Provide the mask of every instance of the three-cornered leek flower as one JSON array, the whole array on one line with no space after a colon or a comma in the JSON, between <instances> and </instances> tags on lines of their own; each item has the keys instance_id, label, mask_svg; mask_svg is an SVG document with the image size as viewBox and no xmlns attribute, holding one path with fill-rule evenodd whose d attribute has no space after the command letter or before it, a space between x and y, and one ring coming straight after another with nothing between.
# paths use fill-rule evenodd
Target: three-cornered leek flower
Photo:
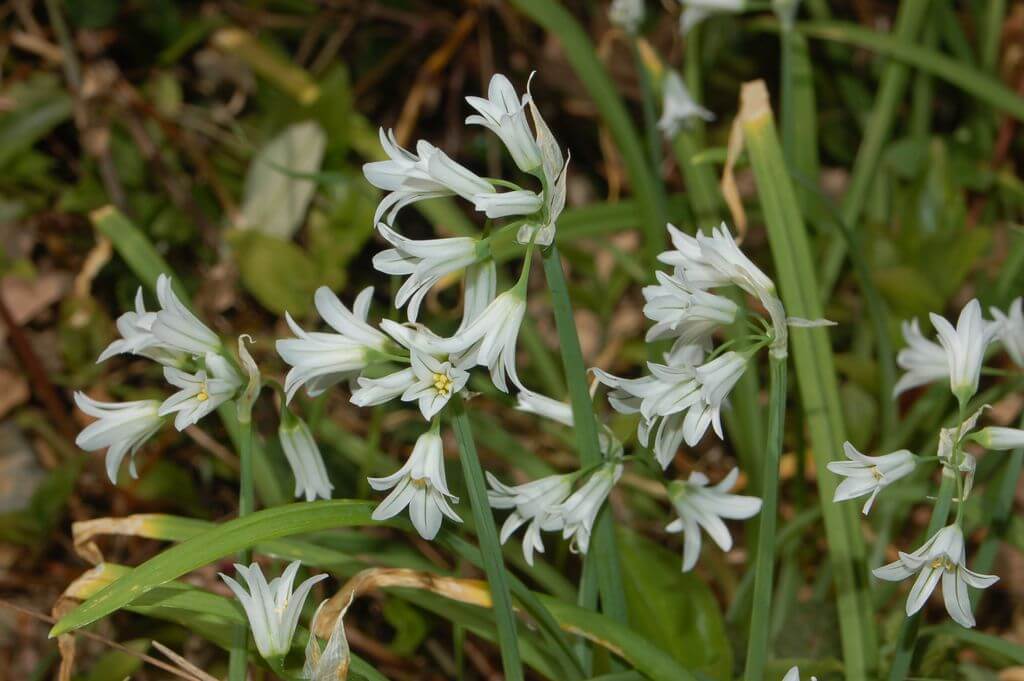
<instances>
[{"instance_id":1,"label":"three-cornered leek flower","mask_svg":"<svg viewBox=\"0 0 1024 681\"><path fill-rule=\"evenodd\" d=\"M781 681L800 681L800 674L798 666L794 666L789 669ZM817 677L814 676L810 677L810 681L817 681Z\"/></svg>"},{"instance_id":2,"label":"three-cornered leek flower","mask_svg":"<svg viewBox=\"0 0 1024 681\"><path fill-rule=\"evenodd\" d=\"M712 14L726 12L738 12L743 10L745 6L745 0L679 0L684 9L680 19L680 32L685 35L696 25Z\"/></svg>"},{"instance_id":3,"label":"three-cornered leek flower","mask_svg":"<svg viewBox=\"0 0 1024 681\"><path fill-rule=\"evenodd\" d=\"M119 354L132 354L146 357L166 366L182 366L186 353L166 345L152 333L152 327L157 318L157 312L145 310L142 286L137 289L135 300L135 310L126 312L117 318L116 325L121 337L111 342L98 357L97 364Z\"/></svg>"},{"instance_id":4,"label":"three-cornered leek flower","mask_svg":"<svg viewBox=\"0 0 1024 681\"><path fill-rule=\"evenodd\" d=\"M644 0L612 0L608 13L609 21L615 26L629 35L636 35L645 17Z\"/></svg>"},{"instance_id":5,"label":"three-cornered leek flower","mask_svg":"<svg viewBox=\"0 0 1024 681\"><path fill-rule=\"evenodd\" d=\"M562 528L560 520L553 510L567 498L579 473L547 476L521 485L511 486L503 484L488 471L485 476L492 489L488 491L489 505L495 509L513 509L512 513L507 517L501 528L500 541L504 544L523 523L529 523L522 541L524 558L529 565L533 565L534 552L544 552L541 530L552 531Z\"/></svg>"},{"instance_id":6,"label":"three-cornered leek flower","mask_svg":"<svg viewBox=\"0 0 1024 681\"><path fill-rule=\"evenodd\" d=\"M543 198L532 191L519 189L511 191L482 194L474 196L474 205L476 210L484 213L488 218L495 219L518 215L530 215L540 210L543 205Z\"/></svg>"},{"instance_id":7,"label":"three-cornered leek flower","mask_svg":"<svg viewBox=\"0 0 1024 681\"><path fill-rule=\"evenodd\" d=\"M941 580L943 597L947 611L953 620L965 627L970 628L976 624L967 590L968 586L981 589L986 588L998 581L998 576L975 573L966 567L966 555L963 535L960 527L954 524L943 528L930 538L917 550L910 554L901 552L897 561L872 570L875 576L886 581L901 581L917 573L917 577L910 591L906 605L906 613L909 617L920 610Z\"/></svg>"},{"instance_id":8,"label":"three-cornered leek flower","mask_svg":"<svg viewBox=\"0 0 1024 681\"><path fill-rule=\"evenodd\" d=\"M1024 299L1018 297L1011 304L1007 314L996 308L990 308L990 312L995 322L994 332L1013 362L1020 367L1024 367Z\"/></svg>"},{"instance_id":9,"label":"three-cornered leek flower","mask_svg":"<svg viewBox=\"0 0 1024 681\"><path fill-rule=\"evenodd\" d=\"M547 509L551 517L542 529L562 529L563 538L570 539L570 550L585 554L588 550L590 538L596 518L604 502L621 475L623 468L621 463L607 462L591 474L590 478L564 501Z\"/></svg>"},{"instance_id":10,"label":"three-cornered leek flower","mask_svg":"<svg viewBox=\"0 0 1024 681\"><path fill-rule=\"evenodd\" d=\"M286 321L297 338L276 340L277 353L292 367L285 378L285 389L288 402L303 385L310 396L317 396L334 384L354 377L369 364L372 351L382 351L389 342L385 335L365 322L374 291L372 287L364 288L357 297L351 311L342 304L334 293L326 287L320 287L315 294L314 300L316 308L322 318L337 333L305 332L286 312Z\"/></svg>"},{"instance_id":11,"label":"three-cornered leek flower","mask_svg":"<svg viewBox=\"0 0 1024 681\"><path fill-rule=\"evenodd\" d=\"M991 426L982 429L970 438L976 441L987 449L994 450L1010 450L1024 447L1024 430L1006 427Z\"/></svg>"},{"instance_id":12,"label":"three-cornered leek flower","mask_svg":"<svg viewBox=\"0 0 1024 681\"><path fill-rule=\"evenodd\" d=\"M278 433L282 448L295 478L295 497L305 497L306 501L312 501L318 498L330 499L333 488L328 476L321 452L306 422L284 407L281 412L281 418Z\"/></svg>"},{"instance_id":13,"label":"three-cornered leek flower","mask_svg":"<svg viewBox=\"0 0 1024 681\"><path fill-rule=\"evenodd\" d=\"M474 202L474 196L496 191L491 184L468 169L454 161L438 148L424 140L417 141L416 155L397 144L393 131L379 130L380 143L390 160L366 163L363 167L364 176L373 185L390 193L379 203L373 222L378 223L386 215L385 222L392 223L396 214L404 207L419 201L443 196L458 195L470 202Z\"/></svg>"},{"instance_id":14,"label":"three-cornered leek flower","mask_svg":"<svg viewBox=\"0 0 1024 681\"><path fill-rule=\"evenodd\" d=\"M902 322L901 327L907 346L898 352L896 360L898 366L906 372L897 382L894 388L894 398L907 390L950 376L945 350L939 344L925 338L921 331L918 319Z\"/></svg>"},{"instance_id":15,"label":"three-cornered leek flower","mask_svg":"<svg viewBox=\"0 0 1024 681\"><path fill-rule=\"evenodd\" d=\"M217 335L193 314L181 301L173 291L171 278L162 273L158 278L156 287L158 300L161 307L150 327L150 331L165 347L198 356L212 353L219 354L222 350L221 342Z\"/></svg>"},{"instance_id":16,"label":"three-cornered leek flower","mask_svg":"<svg viewBox=\"0 0 1024 681\"><path fill-rule=\"evenodd\" d=\"M698 104L693 98L680 75L674 70L668 70L663 83L663 96L662 115L657 124L659 129L667 139L673 139L680 129L689 125L694 118L712 122L715 117L712 112Z\"/></svg>"},{"instance_id":17,"label":"three-cornered leek flower","mask_svg":"<svg viewBox=\"0 0 1024 681\"><path fill-rule=\"evenodd\" d=\"M173 367L164 367L164 375L166 380L180 390L165 400L159 408L159 413L162 417L176 412L174 425L180 431L197 422L228 400L235 396L243 382L241 377L230 363L223 356L210 353L206 355L204 362L206 367L191 374Z\"/></svg>"},{"instance_id":18,"label":"three-cornered leek flower","mask_svg":"<svg viewBox=\"0 0 1024 681\"><path fill-rule=\"evenodd\" d=\"M410 321L416 321L421 303L427 292L445 276L463 269L475 263L479 258L480 241L469 237L457 237L422 240L415 240L404 237L383 223L378 223L377 228L382 237L394 247L377 253L373 258L373 264L376 269L385 274L408 277L395 295L395 307L400 308L408 304L408 317Z\"/></svg>"},{"instance_id":19,"label":"three-cornered leek flower","mask_svg":"<svg viewBox=\"0 0 1024 681\"><path fill-rule=\"evenodd\" d=\"M466 102L479 113L466 118L465 123L469 125L480 125L488 129L501 139L519 169L528 173L534 172L542 163L540 150L526 119L525 110L530 96L520 97L507 77L501 74L494 74L489 82L487 99L474 96L466 97Z\"/></svg>"},{"instance_id":20,"label":"three-cornered leek flower","mask_svg":"<svg viewBox=\"0 0 1024 681\"><path fill-rule=\"evenodd\" d=\"M457 523L462 521L449 504L449 500L458 504L458 498L450 493L447 486L444 466L443 443L439 433L440 422L436 419L430 429L419 437L408 460L398 471L388 477L368 479L370 486L379 491L391 489L390 493L377 507L371 516L376 520L385 520L399 514L408 506L410 519L418 532L424 539L432 540L439 530L444 516Z\"/></svg>"},{"instance_id":21,"label":"three-cornered leek flower","mask_svg":"<svg viewBox=\"0 0 1024 681\"><path fill-rule=\"evenodd\" d=\"M659 284L644 287L642 292L646 302L643 311L644 315L656 323L647 332L645 340L649 342L671 338L678 338L682 344L692 344L706 340L717 327L730 324L735 320L738 306L727 298L713 294L658 270L655 275Z\"/></svg>"},{"instance_id":22,"label":"three-cornered leek flower","mask_svg":"<svg viewBox=\"0 0 1024 681\"><path fill-rule=\"evenodd\" d=\"M833 461L828 463L827 468L833 473L847 477L836 488L833 501L840 502L870 495L862 509L864 515L868 514L878 494L887 486L908 475L915 469L916 457L909 450L901 450L875 457L865 455L860 452L849 442L845 442L843 446L848 461Z\"/></svg>"},{"instance_id":23,"label":"three-cornered leek flower","mask_svg":"<svg viewBox=\"0 0 1024 681\"><path fill-rule=\"evenodd\" d=\"M111 482L116 484L118 471L125 456L130 453L129 470L132 477L137 477L134 454L162 426L164 419L159 414L160 402L156 400L144 400L119 403L99 402L80 392L75 392L74 399L77 406L85 413L98 419L84 428L77 436L75 442L78 447L86 451L96 451L106 448L106 471Z\"/></svg>"},{"instance_id":24,"label":"three-cornered leek flower","mask_svg":"<svg viewBox=\"0 0 1024 681\"><path fill-rule=\"evenodd\" d=\"M473 321L450 338L439 344L439 349L454 354L464 353L469 365L488 366L493 384L505 393L509 392L506 376L510 376L516 386L522 387L516 371L516 345L520 328L526 309L525 286L518 285L497 296Z\"/></svg>"},{"instance_id":25,"label":"three-cornered leek flower","mask_svg":"<svg viewBox=\"0 0 1024 681\"><path fill-rule=\"evenodd\" d=\"M267 582L259 565L254 563L247 567L238 563L234 565L236 572L246 583L247 591L233 578L221 573L221 577L242 605L248 619L253 638L261 656L267 659L284 657L289 651L303 605L310 591L315 584L327 578L325 573L308 578L292 591L293 584L301 563L296 561L288 565L281 576Z\"/></svg>"},{"instance_id":26,"label":"three-cornered leek flower","mask_svg":"<svg viewBox=\"0 0 1024 681\"><path fill-rule=\"evenodd\" d=\"M679 517L667 526L666 531L674 533L682 532L684 541L682 571L689 571L695 566L701 551L701 527L724 552L732 548L732 536L722 519L744 519L752 517L760 511L763 502L759 498L728 493L735 485L740 471L734 468L721 482L709 487L709 480L703 473L693 472L687 480L676 480L668 484L669 498Z\"/></svg>"}]
</instances>

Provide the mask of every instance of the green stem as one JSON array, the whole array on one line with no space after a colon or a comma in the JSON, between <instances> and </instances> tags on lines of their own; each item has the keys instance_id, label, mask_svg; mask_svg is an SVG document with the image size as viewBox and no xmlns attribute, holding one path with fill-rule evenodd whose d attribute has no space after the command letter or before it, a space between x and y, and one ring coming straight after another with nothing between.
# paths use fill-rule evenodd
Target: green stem
<instances>
[{"instance_id":1,"label":"green stem","mask_svg":"<svg viewBox=\"0 0 1024 681\"><path fill-rule=\"evenodd\" d=\"M239 517L245 517L254 511L253 458L252 446L253 436L251 420L240 421L239 438L238 444L240 468L239 499ZM247 675L248 643L249 634L247 624L242 624L235 627L232 644L229 655L229 681L245 681ZM245 549L236 554L236 561L247 566L251 559L251 550Z\"/></svg>"},{"instance_id":2,"label":"green stem","mask_svg":"<svg viewBox=\"0 0 1024 681\"><path fill-rule=\"evenodd\" d=\"M641 86L644 127L647 140L649 157L653 175L661 181L660 169L662 156L661 151L661 140L657 124L655 94L652 79L652 75L644 65L637 43L636 39L632 39L631 45L635 66ZM664 197L664 189L663 184L659 191Z\"/></svg>"},{"instance_id":3,"label":"green stem","mask_svg":"<svg viewBox=\"0 0 1024 681\"><path fill-rule=\"evenodd\" d=\"M787 364L785 358L772 358L770 366L771 377L767 450L762 471L762 505L758 535L753 600L755 606L752 610L744 680L749 681L760 681L764 674L764 664L768 653L772 590L775 554L779 484L779 462L781 454L786 405Z\"/></svg>"},{"instance_id":4,"label":"green stem","mask_svg":"<svg viewBox=\"0 0 1024 681\"><path fill-rule=\"evenodd\" d=\"M449 403L452 424L460 452L460 460L474 518L484 566L490 589L505 678L509 681L522 681L523 673L518 646L515 617L498 535L488 501L484 475L477 453L470 423L461 396L455 394Z\"/></svg>"},{"instance_id":5,"label":"green stem","mask_svg":"<svg viewBox=\"0 0 1024 681\"><path fill-rule=\"evenodd\" d=\"M920 621L921 612L917 612L903 621L897 641L897 646L889 676L889 681L902 681L907 678L915 647ZM953 495L956 487L954 477L947 475L943 472L939 493L926 534L926 539L932 536L946 525Z\"/></svg>"},{"instance_id":6,"label":"green stem","mask_svg":"<svg viewBox=\"0 0 1024 681\"><path fill-rule=\"evenodd\" d=\"M589 467L602 461L593 404L588 388L585 368L564 273L557 247L553 245L543 252L543 264L552 300L561 353L570 395L577 446L582 467ZM593 569L584 572L590 580L596 578L601 599L602 610L614 620L621 623L627 622L627 613L613 526L608 505L604 506L595 524L590 553L585 558ZM591 588L584 579L580 584L581 595Z\"/></svg>"}]
</instances>

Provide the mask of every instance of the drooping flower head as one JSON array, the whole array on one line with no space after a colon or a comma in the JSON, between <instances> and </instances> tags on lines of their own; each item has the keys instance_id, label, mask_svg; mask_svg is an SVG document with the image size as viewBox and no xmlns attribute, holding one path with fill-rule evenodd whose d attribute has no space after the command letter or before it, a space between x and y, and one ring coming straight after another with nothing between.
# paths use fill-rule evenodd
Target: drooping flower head
<instances>
[{"instance_id":1,"label":"drooping flower head","mask_svg":"<svg viewBox=\"0 0 1024 681\"><path fill-rule=\"evenodd\" d=\"M609 19L611 23L629 35L636 35L640 26L644 22L645 13L644 0L612 0L608 13Z\"/></svg>"},{"instance_id":2,"label":"drooping flower head","mask_svg":"<svg viewBox=\"0 0 1024 681\"><path fill-rule=\"evenodd\" d=\"M494 74L489 82L487 99L469 95L465 100L479 113L466 117L466 124L483 126L499 137L507 148L518 168L524 172L530 173L536 171L542 164L541 153L526 118L525 111L529 98L529 94L520 98L512 84L507 77L501 74Z\"/></svg>"},{"instance_id":3,"label":"drooping flower head","mask_svg":"<svg viewBox=\"0 0 1024 681\"><path fill-rule=\"evenodd\" d=\"M207 354L204 360L205 367L192 374L172 367L164 367L165 379L180 390L160 404L159 412L161 416L176 414L174 425L180 431L196 423L221 405L235 396L243 383L242 378L230 363L221 355Z\"/></svg>"},{"instance_id":4,"label":"drooping flower head","mask_svg":"<svg viewBox=\"0 0 1024 681\"><path fill-rule=\"evenodd\" d=\"M296 498L304 497L308 502L318 498L330 499L333 487L328 476L321 452L307 423L285 407L282 410L278 433L283 451L295 478L295 489L294 494Z\"/></svg>"},{"instance_id":5,"label":"drooping flower head","mask_svg":"<svg viewBox=\"0 0 1024 681\"><path fill-rule=\"evenodd\" d=\"M712 112L698 104L691 95L679 73L674 70L669 70L665 77L663 85L662 115L657 124L659 129L667 139L672 139L683 128L689 126L694 119L712 121L715 117Z\"/></svg>"},{"instance_id":6,"label":"drooping flower head","mask_svg":"<svg viewBox=\"0 0 1024 681\"><path fill-rule=\"evenodd\" d=\"M523 551L526 562L532 567L534 552L544 552L541 530L551 531L561 529L560 520L554 511L571 493L577 474L550 475L530 482L515 486L505 485L488 472L486 476L491 489L488 493L489 505L495 509L514 509L501 527L500 540L504 544L523 523L529 523L523 538Z\"/></svg>"},{"instance_id":7,"label":"drooping flower head","mask_svg":"<svg viewBox=\"0 0 1024 681\"><path fill-rule=\"evenodd\" d=\"M590 538L596 518L613 487L621 476L623 468L620 462L607 462L595 471L583 486L574 492L563 502L549 508L549 516L543 529L562 529L563 538L571 540L570 547L572 551L585 554L588 550Z\"/></svg>"},{"instance_id":8,"label":"drooping flower head","mask_svg":"<svg viewBox=\"0 0 1024 681\"><path fill-rule=\"evenodd\" d=\"M863 507L863 514L867 515L879 493L887 486L908 475L915 469L916 457L909 450L901 450L875 457L863 455L849 442L844 442L844 451L849 461L831 461L827 466L830 471L846 478L836 489L833 501L840 502L865 496L869 496Z\"/></svg>"},{"instance_id":9,"label":"drooping flower head","mask_svg":"<svg viewBox=\"0 0 1024 681\"><path fill-rule=\"evenodd\" d=\"M145 307L142 286L137 289L135 300L135 310L126 312L118 317L116 325L121 337L111 342L98 357L97 364L119 354L132 354L146 357L164 365L181 367L185 358L185 352L168 346L153 334L152 329L157 317L157 312L147 311Z\"/></svg>"},{"instance_id":10,"label":"drooping flower head","mask_svg":"<svg viewBox=\"0 0 1024 681\"><path fill-rule=\"evenodd\" d=\"M165 419L159 414L160 402L156 400L143 400L120 403L102 402L91 398L81 392L75 392L74 397L76 405L85 413L98 419L81 430L74 443L86 452L106 449L106 471L111 482L116 484L118 471L125 456L130 454L129 469L132 478L137 477L134 455L142 445L160 429Z\"/></svg>"},{"instance_id":11,"label":"drooping flower head","mask_svg":"<svg viewBox=\"0 0 1024 681\"><path fill-rule=\"evenodd\" d=\"M208 354L218 354L222 352L221 342L217 335L193 314L175 294L170 277L162 273L158 278L156 288L160 308L150 326L151 333L167 348L176 350L196 356L202 356Z\"/></svg>"},{"instance_id":12,"label":"drooping flower head","mask_svg":"<svg viewBox=\"0 0 1024 681\"><path fill-rule=\"evenodd\" d=\"M1011 304L1007 314L996 308L990 308L990 312L995 322L994 333L1013 362L1019 367L1024 367L1024 298L1018 297Z\"/></svg>"}]
</instances>

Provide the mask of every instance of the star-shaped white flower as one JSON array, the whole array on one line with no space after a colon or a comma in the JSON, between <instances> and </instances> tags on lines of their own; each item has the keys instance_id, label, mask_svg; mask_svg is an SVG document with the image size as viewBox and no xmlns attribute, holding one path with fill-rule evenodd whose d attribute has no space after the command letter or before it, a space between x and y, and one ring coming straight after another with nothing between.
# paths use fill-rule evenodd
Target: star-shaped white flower
<instances>
[{"instance_id":1,"label":"star-shaped white flower","mask_svg":"<svg viewBox=\"0 0 1024 681\"><path fill-rule=\"evenodd\" d=\"M108 476L112 483L116 484L118 471L125 456L130 454L129 469L132 478L137 477L134 454L164 424L164 418L159 414L160 402L156 400L144 400L119 403L99 402L80 392L75 392L74 399L77 406L85 413L98 419L84 428L77 436L75 442L78 447L86 451L107 450L105 462Z\"/></svg>"},{"instance_id":2,"label":"star-shaped white flower","mask_svg":"<svg viewBox=\"0 0 1024 681\"><path fill-rule=\"evenodd\" d=\"M863 507L862 514L867 515L881 490L896 481L910 474L915 469L916 457L908 450L901 450L877 457L867 456L858 451L850 442L844 442L844 451L849 461L830 461L827 466L831 472L847 478L836 487L833 502L839 502L870 495Z\"/></svg>"},{"instance_id":3,"label":"star-shaped white flower","mask_svg":"<svg viewBox=\"0 0 1024 681\"><path fill-rule=\"evenodd\" d=\"M197 422L235 395L243 383L242 379L229 362L222 355L207 354L205 358L205 367L192 374L172 367L164 367L165 379L180 390L163 402L159 409L160 417L176 413L174 425L180 431Z\"/></svg>"}]
</instances>

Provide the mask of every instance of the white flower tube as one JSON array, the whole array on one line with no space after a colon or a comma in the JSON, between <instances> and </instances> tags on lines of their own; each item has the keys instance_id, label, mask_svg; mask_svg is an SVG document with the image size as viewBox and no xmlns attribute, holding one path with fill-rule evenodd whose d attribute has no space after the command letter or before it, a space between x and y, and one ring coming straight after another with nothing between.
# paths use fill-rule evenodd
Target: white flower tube
<instances>
[{"instance_id":1,"label":"white flower tube","mask_svg":"<svg viewBox=\"0 0 1024 681\"><path fill-rule=\"evenodd\" d=\"M858 451L849 441L843 444L848 461L833 461L828 463L827 468L832 472L847 478L838 485L833 498L835 503L870 495L863 507L862 514L867 515L879 493L887 486L911 473L916 465L916 457L908 450L901 450L877 457L867 456Z\"/></svg>"},{"instance_id":2,"label":"white flower tube","mask_svg":"<svg viewBox=\"0 0 1024 681\"><path fill-rule=\"evenodd\" d=\"M180 431L197 422L235 395L244 382L228 361L220 355L208 354L205 359L205 368L193 374L171 367L164 367L165 379L180 390L164 401L159 408L159 413L162 417L176 412L174 426Z\"/></svg>"},{"instance_id":3,"label":"white flower tube","mask_svg":"<svg viewBox=\"0 0 1024 681\"><path fill-rule=\"evenodd\" d=\"M1024 299L1018 297L1011 304L1007 315L997 308L989 308L996 325L994 332L1013 362L1020 367L1024 367Z\"/></svg>"},{"instance_id":4,"label":"white flower tube","mask_svg":"<svg viewBox=\"0 0 1024 681\"><path fill-rule=\"evenodd\" d=\"M666 531L675 533L682 532L684 540L683 564L682 571L691 571L699 558L701 547L701 527L724 552L732 548L731 534L722 519L746 519L755 515L761 510L762 500L756 497L737 495L728 493L735 485L740 471L735 467L719 484L710 487L708 478L701 473L693 472L687 481L677 480L669 484L668 491L671 502L679 517L666 527Z\"/></svg>"},{"instance_id":5,"label":"white flower tube","mask_svg":"<svg viewBox=\"0 0 1024 681\"><path fill-rule=\"evenodd\" d=\"M951 390L962 405L977 392L981 369L985 351L996 329L982 319L981 307L977 299L973 299L962 310L955 328L944 318L934 313L930 314L930 318L937 333L939 342L945 351L949 369Z\"/></svg>"},{"instance_id":6,"label":"white flower tube","mask_svg":"<svg viewBox=\"0 0 1024 681\"><path fill-rule=\"evenodd\" d=\"M468 125L482 125L500 138L508 150L519 169L528 173L535 171L542 163L540 151L525 116L525 110L528 100L527 96L520 98L514 87L505 75L494 74L489 82L487 98L470 96L465 99L479 114L468 116L464 122Z\"/></svg>"},{"instance_id":7,"label":"white flower tube","mask_svg":"<svg viewBox=\"0 0 1024 681\"><path fill-rule=\"evenodd\" d=\"M289 564L281 576L273 579L268 584L259 565L253 562L249 567L235 563L235 571L246 583L247 591L234 579L221 572L220 576L242 605L248 619L253 637L260 655L266 659L283 657L289 652L302 608L310 591L315 584L327 578L326 573L305 579L293 593L292 587L300 565L299 560Z\"/></svg>"},{"instance_id":8,"label":"white flower tube","mask_svg":"<svg viewBox=\"0 0 1024 681\"><path fill-rule=\"evenodd\" d=\"M383 223L377 223L377 231L394 247L375 254L372 265L380 272L391 275L408 277L399 289L395 297L395 307L400 308L408 304L408 316L410 321L416 321L421 303L426 293L446 275L459 271L475 263L478 258L479 240L467 237L457 237L423 240L415 240L404 237Z\"/></svg>"},{"instance_id":9,"label":"white flower tube","mask_svg":"<svg viewBox=\"0 0 1024 681\"><path fill-rule=\"evenodd\" d=\"M295 478L295 497L305 497L306 501L312 501L318 498L330 499L333 487L328 476L321 452L308 425L285 406L282 410L278 434L286 458Z\"/></svg>"},{"instance_id":10,"label":"white flower tube","mask_svg":"<svg viewBox=\"0 0 1024 681\"><path fill-rule=\"evenodd\" d=\"M167 345L152 333L152 328L157 318L157 312L150 312L145 309L142 286L137 289L135 300L135 310L123 313L116 321L116 326L122 337L111 342L98 358L97 364L119 354L132 354L146 357L166 366L181 366L185 358L185 352Z\"/></svg>"},{"instance_id":11,"label":"white flower tube","mask_svg":"<svg viewBox=\"0 0 1024 681\"><path fill-rule=\"evenodd\" d=\"M119 403L99 402L80 392L75 392L74 399L79 409L98 420L85 427L76 437L75 444L84 451L107 449L105 463L108 477L113 484L117 484L117 474L124 457L130 453L129 470L132 477L138 477L133 455L164 424L164 418L159 415L160 402L156 400L144 400Z\"/></svg>"},{"instance_id":12,"label":"white flower tube","mask_svg":"<svg viewBox=\"0 0 1024 681\"><path fill-rule=\"evenodd\" d=\"M560 520L551 510L566 500L570 493L578 474L553 475L515 486L509 486L502 483L494 475L486 473L487 480L492 489L488 491L488 499L491 507L497 509L514 509L502 525L500 536L501 543L505 543L523 523L529 523L522 541L524 557L527 563L532 566L535 552L545 552L540 530L553 530L561 528Z\"/></svg>"},{"instance_id":13,"label":"white flower tube","mask_svg":"<svg viewBox=\"0 0 1024 681\"><path fill-rule=\"evenodd\" d=\"M357 297L350 312L327 287L320 287L315 294L316 309L324 320L336 333L306 332L286 313L286 319L296 338L277 340L276 345L277 352L291 367L285 379L285 389L288 402L303 385L310 396L317 396L336 383L356 376L370 361L369 352L385 350L389 341L385 335L366 323L373 292L373 287L366 287Z\"/></svg>"},{"instance_id":14,"label":"white flower tube","mask_svg":"<svg viewBox=\"0 0 1024 681\"><path fill-rule=\"evenodd\" d=\"M706 121L712 121L715 117L713 113L696 102L686 87L682 77L674 70L669 70L664 78L662 115L657 124L658 128L667 139L672 140L682 127L688 126L693 119L700 119Z\"/></svg>"},{"instance_id":15,"label":"white flower tube","mask_svg":"<svg viewBox=\"0 0 1024 681\"><path fill-rule=\"evenodd\" d=\"M478 194L473 197L473 202L476 210L485 213L488 218L495 219L519 215L530 215L540 210L543 205L543 198L534 192L522 189L510 191Z\"/></svg>"},{"instance_id":16,"label":"white flower tube","mask_svg":"<svg viewBox=\"0 0 1024 681\"><path fill-rule=\"evenodd\" d=\"M967 587L986 588L998 581L998 576L975 573L966 567L966 554L962 530L956 525L950 525L940 530L917 550L909 554L900 552L898 560L873 570L873 574L880 579L891 581L901 581L917 573L917 577L910 591L906 605L906 613L909 617L921 609L941 580L943 597L948 613L959 625L969 628L975 626L975 619L972 613Z\"/></svg>"},{"instance_id":17,"label":"white flower tube","mask_svg":"<svg viewBox=\"0 0 1024 681\"><path fill-rule=\"evenodd\" d=\"M584 485L574 492L563 502L548 509L550 516L543 529L547 530L562 529L563 538L570 539L570 548L573 552L586 553L589 546L589 541L597 515L612 489L622 474L623 467L621 463L608 462L594 472Z\"/></svg>"},{"instance_id":18,"label":"white flower tube","mask_svg":"<svg viewBox=\"0 0 1024 681\"><path fill-rule=\"evenodd\" d=\"M651 342L668 338L679 338L682 344L691 344L706 340L716 328L733 323L739 306L727 298L710 293L659 271L656 274L658 285L643 287L643 293L646 303L643 309L644 315L656 323L647 332L645 340Z\"/></svg>"},{"instance_id":19,"label":"white flower tube","mask_svg":"<svg viewBox=\"0 0 1024 681\"><path fill-rule=\"evenodd\" d=\"M164 346L197 356L221 352L221 342L217 335L204 324L182 303L173 290L171 278L165 274L161 274L158 278L156 287L158 299L161 307L151 325L151 332Z\"/></svg>"},{"instance_id":20,"label":"white flower tube","mask_svg":"<svg viewBox=\"0 0 1024 681\"><path fill-rule=\"evenodd\" d=\"M525 287L518 285L496 297L476 319L458 332L453 337L442 342L439 348L452 354L464 353L469 365L488 366L493 384L505 393L509 392L505 375L510 376L514 384L522 388L516 369L516 346L519 330L526 310Z\"/></svg>"},{"instance_id":21,"label":"white flower tube","mask_svg":"<svg viewBox=\"0 0 1024 681\"><path fill-rule=\"evenodd\" d=\"M399 514L408 507L411 522L423 539L432 540L439 530L444 516L457 523L462 521L449 504L449 500L458 504L458 498L450 493L447 486L444 466L443 443L439 433L439 422L435 421L431 428L417 439L410 457L402 467L392 475L382 478L367 478L370 486L379 491L391 489L390 493L377 507L371 516L376 520L385 520Z\"/></svg>"},{"instance_id":22,"label":"white flower tube","mask_svg":"<svg viewBox=\"0 0 1024 681\"><path fill-rule=\"evenodd\" d=\"M989 426L983 429L971 437L986 448L992 450L1010 450L1024 447L1024 430L1014 428Z\"/></svg>"}]
</instances>

